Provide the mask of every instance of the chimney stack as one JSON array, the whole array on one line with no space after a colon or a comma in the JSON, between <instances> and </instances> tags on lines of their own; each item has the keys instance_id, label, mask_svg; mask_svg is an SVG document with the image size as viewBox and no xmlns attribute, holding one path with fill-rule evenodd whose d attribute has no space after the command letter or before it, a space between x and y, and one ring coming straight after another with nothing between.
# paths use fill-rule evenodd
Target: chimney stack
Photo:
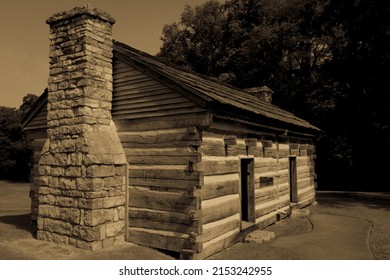
<instances>
[{"instance_id":1,"label":"chimney stack","mask_svg":"<svg viewBox=\"0 0 390 280\"><path fill-rule=\"evenodd\" d=\"M111 116L112 84L112 25L116 22L111 16L89 5L85 5L66 12L57 13L46 21L50 26L50 74L48 82L48 91L47 140L43 148L39 165L40 180L37 235L38 239L67 244L92 250L113 245L124 239L125 221L125 186L127 170L127 161Z\"/></svg>"},{"instance_id":2,"label":"chimney stack","mask_svg":"<svg viewBox=\"0 0 390 280\"><path fill-rule=\"evenodd\" d=\"M274 92L268 87L266 86L262 86L260 87L256 87L245 89L243 90L246 92L251 94L255 96L260 100L270 103L272 103L272 96Z\"/></svg>"}]
</instances>

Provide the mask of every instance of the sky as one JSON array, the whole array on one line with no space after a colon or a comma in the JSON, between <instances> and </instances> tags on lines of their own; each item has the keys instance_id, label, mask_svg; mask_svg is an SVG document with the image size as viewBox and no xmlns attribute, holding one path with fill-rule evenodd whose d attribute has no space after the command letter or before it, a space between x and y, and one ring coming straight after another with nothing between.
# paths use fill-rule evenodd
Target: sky
<instances>
[{"instance_id":1,"label":"sky","mask_svg":"<svg viewBox=\"0 0 390 280\"><path fill-rule=\"evenodd\" d=\"M193 6L203 4L207 0L74 0L0 0L0 106L14 107L18 108L22 103L23 97L29 93L39 95L43 92L47 85L49 66L48 56L49 52L49 27L46 23L46 19L58 12L69 10L77 6L82 6L86 3L90 3L95 7L107 12L116 20L113 30L114 39L153 55L158 52L162 44L160 39L163 26L179 20L181 14L186 4Z\"/></svg>"}]
</instances>

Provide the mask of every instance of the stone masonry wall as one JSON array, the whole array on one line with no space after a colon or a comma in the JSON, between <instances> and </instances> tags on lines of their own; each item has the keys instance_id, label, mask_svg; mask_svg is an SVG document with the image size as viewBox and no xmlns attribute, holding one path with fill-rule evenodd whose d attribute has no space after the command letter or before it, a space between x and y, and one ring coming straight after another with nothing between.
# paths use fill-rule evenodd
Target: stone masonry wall
<instances>
[{"instance_id":1,"label":"stone masonry wall","mask_svg":"<svg viewBox=\"0 0 390 280\"><path fill-rule=\"evenodd\" d=\"M67 244L86 249L97 249L109 246L124 239L125 213L125 189L127 169L127 162L111 116L112 82L112 38L111 31L114 20L109 15L90 6L86 6L69 11L56 14L46 21L50 26L50 73L48 85L48 139L44 145L39 163L39 174L40 178L37 239Z\"/></svg>"}]
</instances>

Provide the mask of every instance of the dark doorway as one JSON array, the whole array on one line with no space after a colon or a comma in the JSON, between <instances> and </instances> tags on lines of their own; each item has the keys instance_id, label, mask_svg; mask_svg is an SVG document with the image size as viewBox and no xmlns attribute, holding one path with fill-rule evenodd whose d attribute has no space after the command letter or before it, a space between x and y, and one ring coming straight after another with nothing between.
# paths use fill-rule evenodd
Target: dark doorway
<instances>
[{"instance_id":1,"label":"dark doorway","mask_svg":"<svg viewBox=\"0 0 390 280\"><path fill-rule=\"evenodd\" d=\"M289 160L289 176L290 196L290 202L293 203L298 203L298 197L297 178L297 162L296 157L290 157Z\"/></svg>"},{"instance_id":2,"label":"dark doorway","mask_svg":"<svg viewBox=\"0 0 390 280\"><path fill-rule=\"evenodd\" d=\"M254 158L242 158L240 166L241 184L241 193L240 191L241 199L241 214L242 228L245 228L255 222L255 206L254 183Z\"/></svg>"}]
</instances>

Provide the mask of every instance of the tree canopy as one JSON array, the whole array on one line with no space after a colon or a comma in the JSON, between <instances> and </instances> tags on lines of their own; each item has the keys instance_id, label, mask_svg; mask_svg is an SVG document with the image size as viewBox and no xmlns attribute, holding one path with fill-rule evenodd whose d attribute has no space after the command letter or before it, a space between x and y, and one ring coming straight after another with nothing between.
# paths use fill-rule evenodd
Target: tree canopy
<instances>
[{"instance_id":1,"label":"tree canopy","mask_svg":"<svg viewBox=\"0 0 390 280\"><path fill-rule=\"evenodd\" d=\"M195 7L186 6L179 21L164 26L162 34L162 46L159 56L196 72L214 77L240 88L268 85L275 93L273 102L320 127L324 131L318 142L318 157L317 164L320 183L327 186L340 182L344 187L369 184L379 186L386 170L380 159L390 157L390 145L389 117L390 107L388 70L389 52L389 1L372 0L229 0L223 3L216 1L210 1Z\"/></svg>"},{"instance_id":2,"label":"tree canopy","mask_svg":"<svg viewBox=\"0 0 390 280\"><path fill-rule=\"evenodd\" d=\"M37 98L38 97L32 94L27 94L23 99L23 103L19 109L0 106L0 179L23 180L28 180L30 170L30 164L32 152L26 139L21 126L21 120L25 113L26 113Z\"/></svg>"}]
</instances>

